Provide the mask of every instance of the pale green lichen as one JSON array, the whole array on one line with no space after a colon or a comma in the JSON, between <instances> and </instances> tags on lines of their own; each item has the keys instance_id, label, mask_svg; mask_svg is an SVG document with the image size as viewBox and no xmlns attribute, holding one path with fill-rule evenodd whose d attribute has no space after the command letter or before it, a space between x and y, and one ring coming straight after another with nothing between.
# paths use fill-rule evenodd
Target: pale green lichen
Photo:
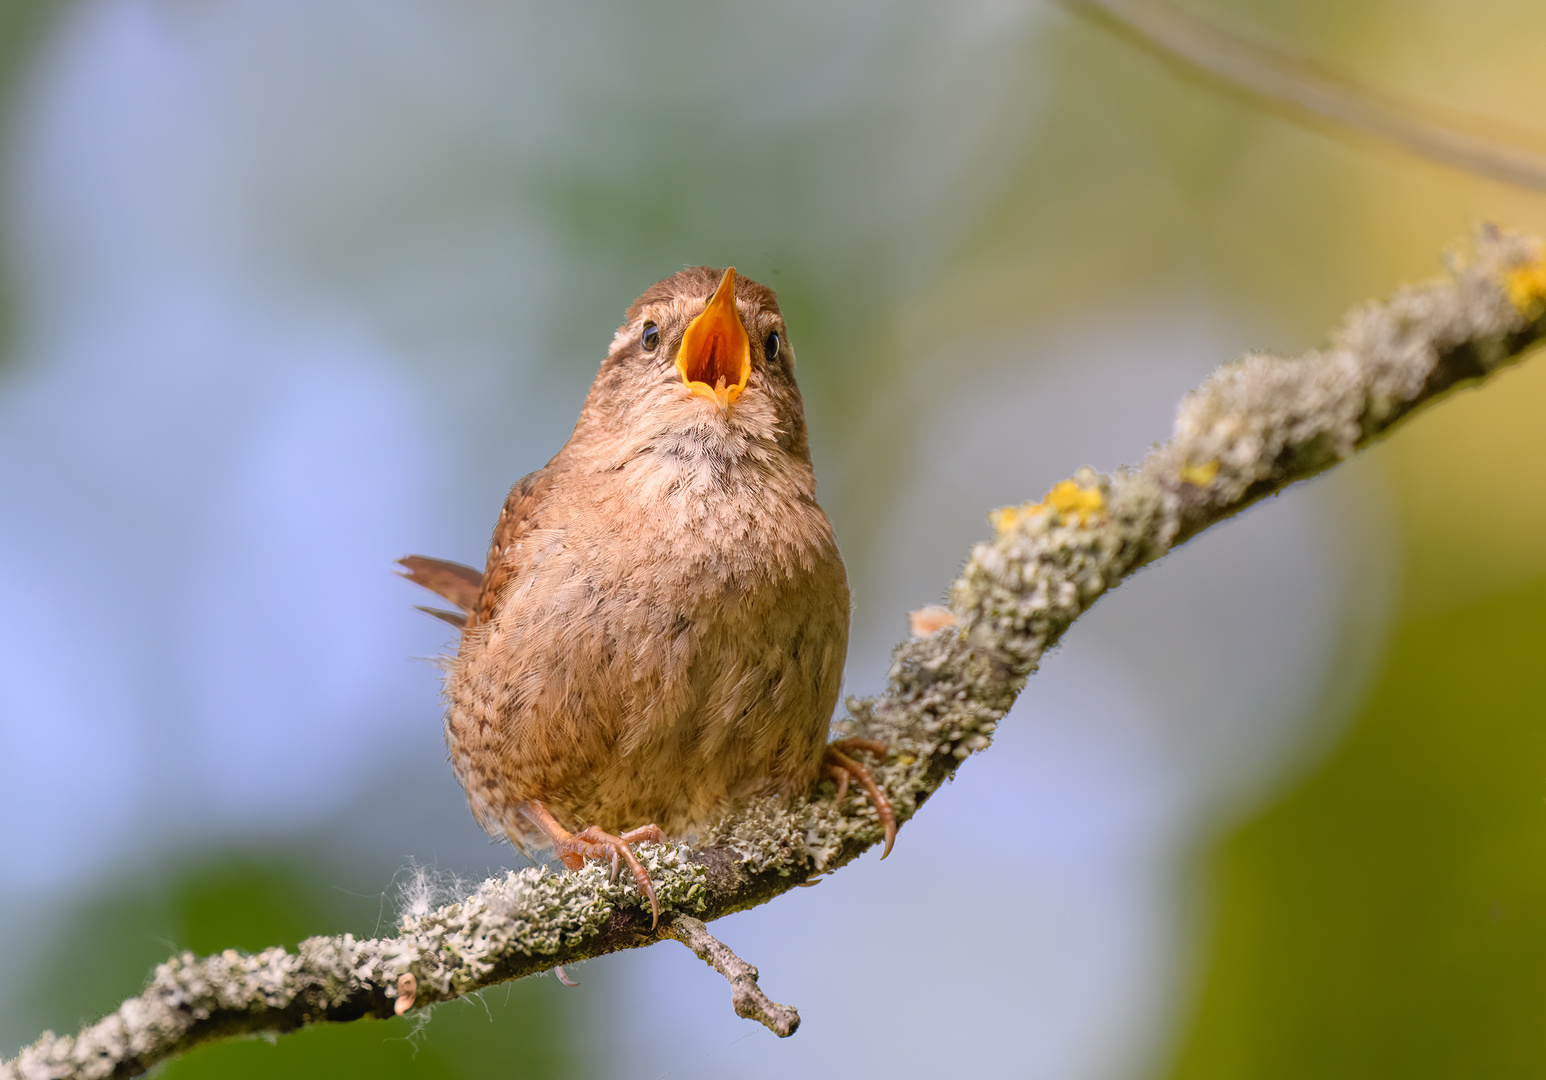
<instances>
[{"instance_id":1,"label":"pale green lichen","mask_svg":"<svg viewBox=\"0 0 1546 1080\"><path fill-rule=\"evenodd\" d=\"M1329 467L1377 437L1416 406L1432 401L1442 389L1487 375L1523 355L1523 342L1509 340L1536 325L1516 304L1509 290L1518 272L1539 264L1538 243L1527 238L1485 229L1471 262L1450 258L1450 278L1401 289L1385 303L1363 305L1350 314L1327 348L1290 361L1259 352L1224 366L1181 402L1172 439L1146 461L1143 470L1162 482L1167 475L1179 477L1190 462L1217 462L1220 466L1207 495L1211 505L1226 507L1261 485L1278 486Z\"/></svg>"},{"instance_id":2,"label":"pale green lichen","mask_svg":"<svg viewBox=\"0 0 1546 1080\"><path fill-rule=\"evenodd\" d=\"M551 956L597 933L620 904L647 910L647 902L626 874L611 882L609 867L591 862L576 873L555 873L543 868L530 868L486 881L468 898L421 915L402 919L399 938L379 942L391 967L412 970L418 980L421 1003L456 996L488 984L489 977L513 955ZM704 869L692 860L684 845L641 845L637 853L653 884L662 910L699 914L705 909L707 893Z\"/></svg>"},{"instance_id":3,"label":"pale green lichen","mask_svg":"<svg viewBox=\"0 0 1546 1080\"><path fill-rule=\"evenodd\" d=\"M796 872L812 857L807 842L806 818L809 811L807 805L791 808L786 801L776 798L751 799L732 810L710 825L699 838L704 847L723 847L731 851L750 873L760 873L771 870L787 876Z\"/></svg>"}]
</instances>

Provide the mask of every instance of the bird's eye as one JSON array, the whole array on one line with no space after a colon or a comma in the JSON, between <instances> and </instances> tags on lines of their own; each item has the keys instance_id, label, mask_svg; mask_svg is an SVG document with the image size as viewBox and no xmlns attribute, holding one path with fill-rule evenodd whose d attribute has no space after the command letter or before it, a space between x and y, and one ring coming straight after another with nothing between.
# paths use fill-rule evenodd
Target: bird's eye
<instances>
[{"instance_id":1,"label":"bird's eye","mask_svg":"<svg viewBox=\"0 0 1546 1080\"><path fill-rule=\"evenodd\" d=\"M780 347L780 335L776 332L771 332L766 338L764 344L765 354L766 360L770 363L777 359Z\"/></svg>"},{"instance_id":2,"label":"bird's eye","mask_svg":"<svg viewBox=\"0 0 1546 1080\"><path fill-rule=\"evenodd\" d=\"M660 340L660 334L658 326L653 321L644 323L641 338L641 343L646 351L653 351L658 347Z\"/></svg>"}]
</instances>

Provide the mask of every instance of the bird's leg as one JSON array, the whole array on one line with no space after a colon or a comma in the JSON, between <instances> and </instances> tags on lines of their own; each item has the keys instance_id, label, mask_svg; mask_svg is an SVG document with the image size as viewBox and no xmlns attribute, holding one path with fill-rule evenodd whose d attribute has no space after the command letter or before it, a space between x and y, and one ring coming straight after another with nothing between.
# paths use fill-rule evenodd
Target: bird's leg
<instances>
[{"instance_id":1,"label":"bird's leg","mask_svg":"<svg viewBox=\"0 0 1546 1080\"><path fill-rule=\"evenodd\" d=\"M582 868L585 857L611 861L611 880L616 881L620 867L620 860L626 862L641 893L648 898L652 914L652 929L658 925L660 908L652 882L630 846L642 842L664 843L668 840L658 826L649 824L617 836L604 831L597 826L591 826L578 833L570 833L561 826L541 802L531 801L520 807L525 816L541 829L551 843L555 854L570 871Z\"/></svg>"},{"instance_id":2,"label":"bird's leg","mask_svg":"<svg viewBox=\"0 0 1546 1080\"><path fill-rule=\"evenodd\" d=\"M887 751L885 745L877 741L857 738L834 740L827 746L822 764L822 774L833 778L837 785L837 801L841 801L846 794L850 779L858 780L875 806L884 834L883 860L889 854L893 846L897 830L895 815L890 803L875 781L869 769L847 755L856 751L865 752L882 759Z\"/></svg>"}]
</instances>

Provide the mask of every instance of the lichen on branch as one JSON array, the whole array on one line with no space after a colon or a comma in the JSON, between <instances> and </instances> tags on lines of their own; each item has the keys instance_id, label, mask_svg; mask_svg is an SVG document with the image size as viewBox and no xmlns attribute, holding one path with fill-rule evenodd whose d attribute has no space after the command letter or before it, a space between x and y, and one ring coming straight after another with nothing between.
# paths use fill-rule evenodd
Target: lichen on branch
<instances>
[{"instance_id":1,"label":"lichen on branch","mask_svg":"<svg viewBox=\"0 0 1546 1080\"><path fill-rule=\"evenodd\" d=\"M914 621L925 633L897 647L884 694L849 701L844 733L883 742L891 752L873 771L904 824L970 754L984 750L1027 679L1076 618L1127 576L1209 526L1352 455L1445 391L1485 378L1519 359L1546 336L1546 264L1538 241L1485 228L1470 258L1451 257L1448 278L1408 288L1352 312L1327 348L1292 360L1256 353L1223 367L1181 403L1172 437L1137 466L1106 475L1084 468L1036 502L992 513L993 538L976 545L949 593L949 608ZM320 937L251 955L230 951L202 959L186 952L157 967L144 991L75 1036L47 1033L0 1067L0 1080L130 1077L202 1042L242 1034L291 1031L309 1024L409 1012L566 963L679 936L731 980L739 1009L785 1035L794 1029L794 1013L759 996L751 968L708 936L700 924L761 903L846 864L881 839L879 818L856 784L839 805L833 785L825 782L804 802L757 801L734 809L699 838L698 846L641 845L640 856L659 894L663 930L652 932L649 906L629 881L617 882L598 864L568 875L532 868L488 880L457 902L405 913L396 934L386 938Z\"/></svg>"}]
</instances>

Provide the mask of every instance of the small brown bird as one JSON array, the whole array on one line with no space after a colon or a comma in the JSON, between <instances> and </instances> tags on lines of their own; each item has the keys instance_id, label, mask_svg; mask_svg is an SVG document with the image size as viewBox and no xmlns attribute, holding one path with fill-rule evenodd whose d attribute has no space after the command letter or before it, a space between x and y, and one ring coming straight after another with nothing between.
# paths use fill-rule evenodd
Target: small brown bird
<instances>
[{"instance_id":1,"label":"small brown bird","mask_svg":"<svg viewBox=\"0 0 1546 1080\"><path fill-rule=\"evenodd\" d=\"M484 570L417 556L402 559L406 576L455 604L460 612L433 612L463 630L445 678L446 734L453 768L481 825L523 847L550 848L572 870L586 857L626 861L658 920L655 891L630 845L687 836L738 798L804 793L824 774L837 779L840 799L854 777L877 806L890 853L895 817L868 771L847 753L885 749L865 740L826 741L846 656L850 592L830 524L818 503L793 355L773 291L728 271L696 266L651 286L628 310L567 443L548 464L515 484L498 519Z\"/></svg>"}]
</instances>

